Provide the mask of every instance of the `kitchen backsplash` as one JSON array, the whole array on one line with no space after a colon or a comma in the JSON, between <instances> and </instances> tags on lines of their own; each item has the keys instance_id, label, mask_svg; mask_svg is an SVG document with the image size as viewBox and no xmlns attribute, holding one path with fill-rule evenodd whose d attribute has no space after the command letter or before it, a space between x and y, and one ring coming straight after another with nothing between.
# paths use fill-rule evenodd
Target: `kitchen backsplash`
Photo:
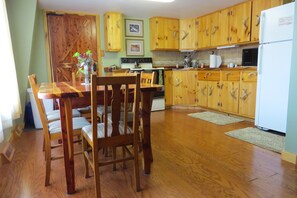
<instances>
[{"instance_id":1,"label":"kitchen backsplash","mask_svg":"<svg viewBox=\"0 0 297 198\"><path fill-rule=\"evenodd\" d=\"M201 62L205 65L209 65L209 57L212 53L213 51L216 55L220 55L222 58L222 65L227 65L228 63L232 63L240 65L242 64L242 49L253 48L255 48L259 46L257 44L253 45L249 45L232 48L222 49L205 50L201 51L191 52L186 53L184 52L162 52L164 51L156 52L152 52L152 56L154 65L161 66L174 66L179 63L179 66L183 66L184 56L192 54L192 59L197 59L200 66Z\"/></svg>"}]
</instances>

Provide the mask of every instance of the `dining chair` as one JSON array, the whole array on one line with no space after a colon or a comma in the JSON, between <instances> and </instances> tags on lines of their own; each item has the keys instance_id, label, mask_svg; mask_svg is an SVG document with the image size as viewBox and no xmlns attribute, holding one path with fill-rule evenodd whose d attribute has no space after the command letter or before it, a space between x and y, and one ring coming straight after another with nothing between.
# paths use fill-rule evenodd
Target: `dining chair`
<instances>
[{"instance_id":1,"label":"dining chair","mask_svg":"<svg viewBox=\"0 0 297 198\"><path fill-rule=\"evenodd\" d=\"M91 125L83 127L82 132L82 141L85 165L86 167L86 177L89 177L89 165L93 168L96 191L96 196L101 198L100 179L99 166L109 165L113 164L115 169L116 163L123 162L130 160L134 160L134 171L136 191L140 191L139 162L138 157L139 123L139 111L140 89L140 75L135 73L134 75L103 77L97 77L92 74L91 81L91 108L92 120ZM104 100L104 110L107 111L109 102L108 93L112 91L111 105L112 109L111 114L111 121L105 117L103 123L97 123L97 90L98 86L104 87L103 102ZM134 104L133 115L133 122L132 127L129 127L127 123L128 107L129 94L133 95ZM99 149L108 148L106 147L113 148L112 157L97 156ZM121 104L124 100L124 117L123 121L120 121L121 108ZM124 151L121 155L117 155L116 150L119 146ZM132 94L130 90L134 90Z\"/></svg>"},{"instance_id":2,"label":"dining chair","mask_svg":"<svg viewBox=\"0 0 297 198\"><path fill-rule=\"evenodd\" d=\"M45 186L48 186L50 183L51 161L63 158L63 155L56 156L52 156L51 149L57 148L63 146L60 144L52 144L53 139L54 140L58 140L62 138L61 128L61 124L60 120L58 120L50 122L49 121L45 112L45 111L42 99L38 99L38 93L39 87L37 83L36 75L33 74L28 76L29 82L32 89L34 98L40 117L43 128L44 140L44 149L45 155L46 167ZM85 118L81 117L74 117L72 121L73 123L73 132L74 136L81 137L81 131L82 127L83 127L90 124ZM81 154L81 150L80 152L76 152L75 154ZM79 139L74 142L80 142L80 140Z\"/></svg>"},{"instance_id":3,"label":"dining chair","mask_svg":"<svg viewBox=\"0 0 297 198\"><path fill-rule=\"evenodd\" d=\"M140 74L140 81L141 85L151 85L156 83L156 77L155 72L143 72L143 70ZM130 103L128 108L129 110L128 109L128 114L127 118L128 122L129 123L133 121L133 115L131 111L133 107L133 104ZM124 114L122 110L120 118L121 122L122 121L124 117ZM111 119L111 115L112 114L108 113L108 118ZM131 74L130 72L129 74Z\"/></svg>"},{"instance_id":4,"label":"dining chair","mask_svg":"<svg viewBox=\"0 0 297 198\"><path fill-rule=\"evenodd\" d=\"M108 106L107 111L106 111L105 110L103 105L98 105L97 108L98 117L100 121L100 122L104 122L103 121L105 114L111 113L111 106ZM114 70L111 74L111 76L118 76L127 75L129 71L130 70L121 69L119 70ZM108 113L104 113L106 112L107 112Z\"/></svg>"}]
</instances>

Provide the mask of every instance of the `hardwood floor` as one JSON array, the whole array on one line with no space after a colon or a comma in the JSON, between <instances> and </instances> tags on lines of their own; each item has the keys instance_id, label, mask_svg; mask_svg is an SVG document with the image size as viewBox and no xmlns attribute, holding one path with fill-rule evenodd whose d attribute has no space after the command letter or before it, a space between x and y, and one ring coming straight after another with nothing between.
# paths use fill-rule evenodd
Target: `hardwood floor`
<instances>
[{"instance_id":1,"label":"hardwood floor","mask_svg":"<svg viewBox=\"0 0 297 198\"><path fill-rule=\"evenodd\" d=\"M102 197L207 197L281 197L286 198L297 197L297 170L295 165L282 161L280 155L228 136L223 133L232 130L252 126L251 122L245 121L238 123L220 126L187 116L187 114L194 112L189 110L175 110L152 112L152 141L154 160L152 164L152 170L150 175L144 175L141 170L141 186L143 190L139 193L135 192L132 162L128 162L128 168L124 170L120 168L116 171L112 171L112 166L100 167L102 193ZM94 197L95 193L93 177L84 179L84 167L82 154L75 157L76 184L77 193L71 195L67 195L63 160L52 161L51 183L50 187L44 187L45 165L42 149L42 130L28 132L24 132L21 137L13 142L16 148L16 152L12 163L0 166L0 197Z\"/></svg>"}]
</instances>

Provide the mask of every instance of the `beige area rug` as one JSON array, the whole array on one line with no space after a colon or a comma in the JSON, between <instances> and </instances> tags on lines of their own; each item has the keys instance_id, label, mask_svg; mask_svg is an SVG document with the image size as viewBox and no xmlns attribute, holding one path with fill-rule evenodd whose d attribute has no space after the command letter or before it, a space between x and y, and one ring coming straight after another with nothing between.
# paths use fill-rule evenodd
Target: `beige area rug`
<instances>
[{"instance_id":1,"label":"beige area rug","mask_svg":"<svg viewBox=\"0 0 297 198\"><path fill-rule=\"evenodd\" d=\"M279 153L281 153L284 148L285 137L283 136L267 132L251 127L247 127L249 128L238 129L240 130L235 130L225 133L226 135L245 141L260 147Z\"/></svg>"},{"instance_id":2,"label":"beige area rug","mask_svg":"<svg viewBox=\"0 0 297 198\"><path fill-rule=\"evenodd\" d=\"M187 115L189 116L200 119L213 123L219 125L224 125L239 122L243 121L243 119L241 119L225 115L212 112L211 112L205 111L207 112L201 112L189 114Z\"/></svg>"}]
</instances>

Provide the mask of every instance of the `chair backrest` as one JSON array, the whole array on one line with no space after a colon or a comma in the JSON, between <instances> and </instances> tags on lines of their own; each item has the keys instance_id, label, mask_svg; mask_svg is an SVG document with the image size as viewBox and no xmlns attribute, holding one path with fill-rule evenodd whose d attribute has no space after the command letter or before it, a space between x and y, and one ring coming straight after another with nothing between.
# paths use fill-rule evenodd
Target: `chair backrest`
<instances>
[{"instance_id":1,"label":"chair backrest","mask_svg":"<svg viewBox=\"0 0 297 198\"><path fill-rule=\"evenodd\" d=\"M111 136L114 137L120 135L119 131L120 131L119 127L121 111L121 103L124 102L124 119L123 123L124 127L124 134L127 134L128 110L128 103L129 97L133 93L134 103L135 103L133 111L133 133L138 133L139 121L139 112L140 90L140 76L141 75L137 74L122 76L98 77L92 74L91 83L91 106L92 122L92 126L93 140L97 138L97 96L97 89L103 89L104 93L103 97L104 105L105 112L106 112L109 104L108 100L109 92L112 92L112 96L111 107L112 107L111 118L112 122L110 124L106 115L103 123L105 127L104 132L105 137L107 137L108 125L112 124L112 132ZM132 92L131 94L131 90L135 90Z\"/></svg>"},{"instance_id":2,"label":"chair backrest","mask_svg":"<svg viewBox=\"0 0 297 198\"><path fill-rule=\"evenodd\" d=\"M141 84L146 85L150 85L155 84L156 80L156 77L155 72L148 73L146 72L141 72L141 78L140 76L141 80L140 79L141 83Z\"/></svg>"},{"instance_id":3,"label":"chair backrest","mask_svg":"<svg viewBox=\"0 0 297 198\"><path fill-rule=\"evenodd\" d=\"M38 96L39 87L37 81L35 73L28 76L28 78L29 82L32 89L33 94L40 117L43 128L44 133L45 137L45 139L49 139L50 138L49 135L50 135L48 131L48 122L46 116L46 114L44 106L42 99L39 99Z\"/></svg>"}]
</instances>

